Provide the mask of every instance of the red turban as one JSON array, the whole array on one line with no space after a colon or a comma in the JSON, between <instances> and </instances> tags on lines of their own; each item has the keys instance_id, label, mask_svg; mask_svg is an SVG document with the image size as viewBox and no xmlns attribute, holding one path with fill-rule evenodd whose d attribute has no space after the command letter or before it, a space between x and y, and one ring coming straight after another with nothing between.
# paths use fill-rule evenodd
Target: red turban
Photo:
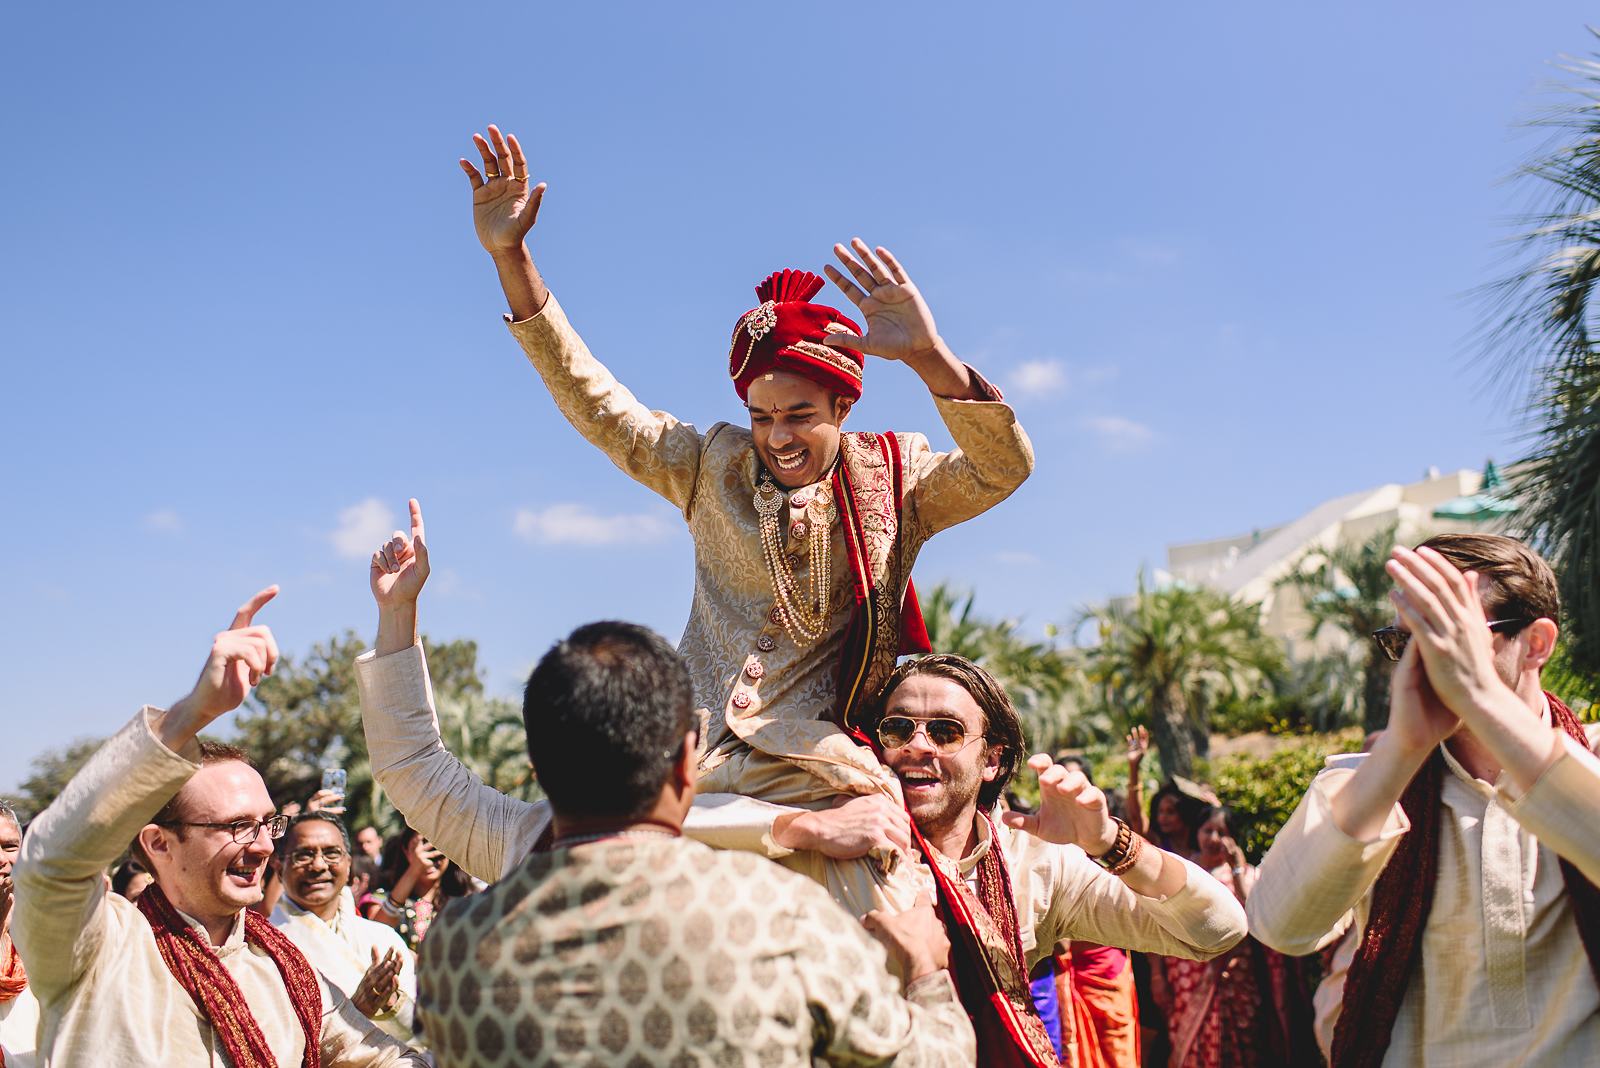
<instances>
[{"instance_id":1,"label":"red turban","mask_svg":"<svg viewBox=\"0 0 1600 1068\"><path fill-rule=\"evenodd\" d=\"M794 373L852 400L860 399L862 388L863 355L855 350L825 346L822 339L833 333L861 334L859 325L833 308L808 302L824 287L823 279L808 272L786 269L772 274L755 289L761 304L741 316L733 332L729 356L729 372L741 400L746 400L749 386L759 376L776 371Z\"/></svg>"}]
</instances>

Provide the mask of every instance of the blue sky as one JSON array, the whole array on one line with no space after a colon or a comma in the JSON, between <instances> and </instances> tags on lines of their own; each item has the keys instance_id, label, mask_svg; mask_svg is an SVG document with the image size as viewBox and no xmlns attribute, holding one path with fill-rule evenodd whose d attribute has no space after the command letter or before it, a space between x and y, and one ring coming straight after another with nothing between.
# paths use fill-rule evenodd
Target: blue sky
<instances>
[{"instance_id":1,"label":"blue sky","mask_svg":"<svg viewBox=\"0 0 1600 1068\"><path fill-rule=\"evenodd\" d=\"M519 134L549 192L532 244L537 261L592 348L648 403L703 426L741 415L721 368L729 329L762 276L781 265L819 269L832 242L857 234L891 247L926 292L946 339L1012 397L1039 453L1035 477L997 511L931 542L916 579L975 587L979 610L1042 626L1131 583L1168 545L1279 522L1332 495L1515 454L1514 397L1490 388L1466 357L1474 287L1496 276L1516 192L1500 182L1539 142L1516 125L1537 111L1559 55L1590 50L1584 5L1550 3L1160 5L1133 13L1058 3L999 5L485 5L450 15L427 5L179 6L26 7L11 11L0 78L0 343L6 383L0 617L1 789L13 786L39 750L117 728L139 704L179 697L236 603L271 581L284 591L263 615L291 654L349 626L371 635L365 556L416 494L426 508L437 572L424 605L425 630L480 640L492 691L508 694L550 641L588 619L622 616L677 635L690 598L690 546L671 507L630 482L564 424L501 325L499 288L470 228L468 186L454 164L487 121ZM924 390L904 367L874 362L853 426L944 433Z\"/></svg>"}]
</instances>

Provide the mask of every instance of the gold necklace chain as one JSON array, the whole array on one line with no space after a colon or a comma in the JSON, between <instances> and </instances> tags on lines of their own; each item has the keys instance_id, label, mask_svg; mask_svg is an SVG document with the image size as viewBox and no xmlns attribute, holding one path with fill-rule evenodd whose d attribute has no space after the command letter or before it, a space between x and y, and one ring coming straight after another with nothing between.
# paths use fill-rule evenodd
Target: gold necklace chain
<instances>
[{"instance_id":1,"label":"gold necklace chain","mask_svg":"<svg viewBox=\"0 0 1600 1068\"><path fill-rule=\"evenodd\" d=\"M803 595L784 550L784 540L780 518L787 495L764 471L756 488L753 501L758 517L760 536L782 625L798 647L810 645L826 633L831 613L831 528L833 504L830 496L819 488L807 503L804 512L808 526L807 541L811 564L808 583Z\"/></svg>"}]
</instances>

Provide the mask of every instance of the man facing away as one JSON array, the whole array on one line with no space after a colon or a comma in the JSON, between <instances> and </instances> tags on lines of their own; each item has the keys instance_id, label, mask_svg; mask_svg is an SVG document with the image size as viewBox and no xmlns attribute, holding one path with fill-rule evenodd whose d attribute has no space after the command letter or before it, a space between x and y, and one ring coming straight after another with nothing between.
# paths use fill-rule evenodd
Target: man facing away
<instances>
[{"instance_id":1,"label":"man facing away","mask_svg":"<svg viewBox=\"0 0 1600 1068\"><path fill-rule=\"evenodd\" d=\"M896 781L848 730L901 651L926 651L926 635L909 581L913 562L926 539L999 503L1029 476L1032 448L1000 394L946 347L916 286L887 249L834 246L848 275L830 266L826 273L865 315L867 329L813 299L823 279L800 271L777 271L758 287L759 305L738 318L727 356L727 374L749 417L748 427L717 423L704 432L639 403L588 350L539 276L525 244L546 187L532 185L521 145L491 126L488 139L474 134L484 172L465 160L479 239L494 260L510 309L510 328L567 420L624 471L681 510L695 543L696 590L679 650L688 663L704 725L699 767L703 791L742 794L819 813L821 823L882 820L900 803ZM958 448L936 454L922 435L843 433L842 426L862 389L865 353L906 363L923 380ZM897 843L885 832L871 858L803 865L821 876L835 897L859 915L887 900L904 908L926 880L918 865L892 863ZM819 822L790 813L769 826L775 855L816 844L811 833ZM867 802L842 815L831 807L842 796Z\"/></svg>"},{"instance_id":2,"label":"man facing away","mask_svg":"<svg viewBox=\"0 0 1600 1068\"><path fill-rule=\"evenodd\" d=\"M1041 803L1036 813L992 815L1025 754L1021 722L1002 686L986 670L958 655L939 654L902 663L890 677L868 718L886 763L903 788L920 849L933 860L941 910L952 944L952 970L977 1033L980 1065L1055 1065L1050 1038L1032 1008L1027 973L1062 940L1078 939L1150 953L1208 959L1231 949L1247 934L1244 910L1227 888L1189 861L1152 845L1109 813L1105 796L1082 775L1039 753L1026 762L1039 777Z\"/></svg>"},{"instance_id":3,"label":"man facing away","mask_svg":"<svg viewBox=\"0 0 1600 1068\"><path fill-rule=\"evenodd\" d=\"M287 819L276 814L261 776L236 748L196 740L197 733L238 704L278 658L270 629L252 623L254 614L277 592L275 586L255 595L216 639L195 689L165 712L147 705L97 752L31 826L15 869L16 937L41 1009L39 1060L44 1065L158 1065L181 1068L227 1064L232 1068L380 1066L425 1062L377 1029L319 975L288 939L247 908L260 899L263 870ZM130 842L155 880L135 904L109 891L104 873Z\"/></svg>"},{"instance_id":4,"label":"man facing away","mask_svg":"<svg viewBox=\"0 0 1600 1068\"><path fill-rule=\"evenodd\" d=\"M1330 759L1265 857L1248 907L1253 935L1286 954L1309 954L1358 931L1339 1009L1320 1036L1333 1065L1571 1065L1600 1063L1600 896L1594 884L1600 877L1600 764L1593 752L1600 729L1582 726L1556 695L1542 691L1541 675L1558 637L1559 603L1555 578L1545 561L1509 537L1463 534L1436 536L1414 551L1397 547L1388 565L1398 624L1373 635L1396 664L1388 724L1367 753Z\"/></svg>"},{"instance_id":5,"label":"man facing away","mask_svg":"<svg viewBox=\"0 0 1600 1068\"><path fill-rule=\"evenodd\" d=\"M291 820L273 861L281 870L284 894L270 920L293 942L320 973L342 991L348 991L351 1003L388 1035L415 1046L414 1011L416 991L414 954L393 927L358 916L349 888L353 858L348 832L337 816L313 810Z\"/></svg>"},{"instance_id":6,"label":"man facing away","mask_svg":"<svg viewBox=\"0 0 1600 1068\"><path fill-rule=\"evenodd\" d=\"M796 1066L827 1064L972 1065L972 1031L945 969L948 945L927 903L894 917L871 914L867 920L895 950L908 981L904 992L887 971L883 949L816 884L752 854L714 850L681 836L694 791L697 730L689 674L672 648L647 629L621 622L583 626L546 654L529 678L524 698L529 754L553 814L553 839L470 905L442 913L421 948L421 1014L443 1066L724 1063Z\"/></svg>"}]
</instances>

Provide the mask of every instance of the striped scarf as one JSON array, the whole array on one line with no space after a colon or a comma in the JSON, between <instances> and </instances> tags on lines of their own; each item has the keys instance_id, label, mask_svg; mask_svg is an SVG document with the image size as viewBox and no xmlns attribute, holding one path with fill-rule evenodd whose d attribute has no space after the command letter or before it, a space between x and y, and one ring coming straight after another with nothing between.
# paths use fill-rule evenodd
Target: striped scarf
<instances>
[{"instance_id":1,"label":"striped scarf","mask_svg":"<svg viewBox=\"0 0 1600 1068\"><path fill-rule=\"evenodd\" d=\"M223 965L215 950L180 915L156 883L141 893L136 905L150 923L159 950L170 972L217 1034L233 1068L276 1068L277 1062L236 981ZM320 1068L320 1041L322 1001L319 977L300 951L262 916L245 909L244 934L246 942L263 950L277 967L305 1036L302 1068Z\"/></svg>"},{"instance_id":2,"label":"striped scarf","mask_svg":"<svg viewBox=\"0 0 1600 1068\"><path fill-rule=\"evenodd\" d=\"M1442 806L1441 793L1446 767L1442 753L1436 750L1405 790L1400 803L1411 825L1374 886L1371 910L1360 946L1348 972L1340 1016L1335 1031L1331 1061L1333 1068L1378 1068L1384 1059L1409 981L1420 963L1423 931L1431 911L1438 867L1438 840ZM1596 978L1600 983L1600 891L1563 858L1559 863L1579 934ZM1580 720L1556 697L1546 693L1555 727L1589 748Z\"/></svg>"}]
</instances>

